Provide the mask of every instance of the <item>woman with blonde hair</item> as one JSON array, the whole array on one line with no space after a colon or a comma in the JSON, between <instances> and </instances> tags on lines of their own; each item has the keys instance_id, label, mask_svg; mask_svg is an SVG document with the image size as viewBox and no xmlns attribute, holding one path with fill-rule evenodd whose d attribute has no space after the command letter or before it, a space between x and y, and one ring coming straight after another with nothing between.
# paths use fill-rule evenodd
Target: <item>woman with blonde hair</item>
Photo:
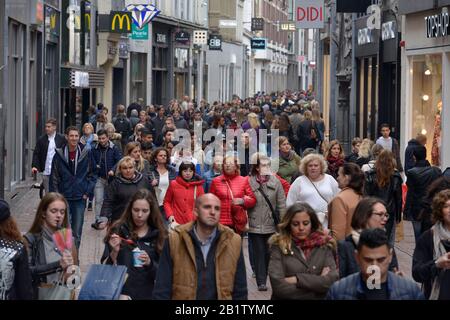
<instances>
[{"instance_id":1,"label":"woman with blonde hair","mask_svg":"<svg viewBox=\"0 0 450 320\"><path fill-rule=\"evenodd\" d=\"M116 130L113 124L112 123L109 123L105 124L104 128L106 131L109 139L122 153L122 143L121 145L122 136L120 133L116 133Z\"/></svg>"},{"instance_id":2,"label":"woman with blonde hair","mask_svg":"<svg viewBox=\"0 0 450 320\"><path fill-rule=\"evenodd\" d=\"M319 220L324 228L328 228L328 205L334 197L338 194L340 190L337 182L331 175L327 174L327 164L322 155L316 154L310 154L301 160L300 170L303 175L297 178L291 186L286 201L286 205L290 206L298 202L305 202L311 205L317 215Z\"/></svg>"},{"instance_id":3,"label":"woman with blonde hair","mask_svg":"<svg viewBox=\"0 0 450 320\"><path fill-rule=\"evenodd\" d=\"M338 140L332 140L329 144L327 149L325 153L325 158L327 162L328 166L328 171L327 173L334 177L337 180L339 168L343 166L344 162L345 156L343 148L341 144Z\"/></svg>"},{"instance_id":4,"label":"woman with blonde hair","mask_svg":"<svg viewBox=\"0 0 450 320\"><path fill-rule=\"evenodd\" d=\"M92 124L90 123L85 123L82 128L82 132L83 134L80 139L80 143L81 143L87 147L88 149L92 149L94 145L94 144L98 142L98 138L97 134L94 133L94 128Z\"/></svg>"},{"instance_id":5,"label":"woman with blonde hair","mask_svg":"<svg viewBox=\"0 0 450 320\"><path fill-rule=\"evenodd\" d=\"M358 153L358 157L356 161L357 164L361 167L365 164L369 163L370 160L371 150L374 143L372 140L366 138L364 139L363 139L360 145Z\"/></svg>"},{"instance_id":6,"label":"woman with blonde hair","mask_svg":"<svg viewBox=\"0 0 450 320\"><path fill-rule=\"evenodd\" d=\"M257 114L252 112L247 115L247 120L246 122L242 124L242 128L245 132L246 131L250 129L254 129L257 133L258 132L261 125Z\"/></svg>"},{"instance_id":7,"label":"woman with blonde hair","mask_svg":"<svg viewBox=\"0 0 450 320\"><path fill-rule=\"evenodd\" d=\"M375 168L375 164L377 159L379 155L384 149L381 145L377 144L373 144L371 149L370 152L370 159L371 159L368 163L363 165L362 168L361 168L363 172L367 172Z\"/></svg>"},{"instance_id":8,"label":"woman with blonde hair","mask_svg":"<svg viewBox=\"0 0 450 320\"><path fill-rule=\"evenodd\" d=\"M403 180L396 168L396 161L393 153L388 150L383 150L378 157L375 164L375 168L367 172L366 173L365 189L364 193L365 195L379 198L385 202L387 210L390 216L386 225L386 229L390 244L393 248L395 240L395 225L401 220L402 208L402 186Z\"/></svg>"},{"instance_id":9,"label":"woman with blonde hair","mask_svg":"<svg viewBox=\"0 0 450 320\"><path fill-rule=\"evenodd\" d=\"M271 246L270 250L269 275L272 287L272 299L319 300L324 299L330 287L339 277L334 256L336 251L336 242L328 235L324 231L313 208L306 203L297 203L288 208L279 225L279 232L272 236L269 241Z\"/></svg>"},{"instance_id":10,"label":"woman with blonde hair","mask_svg":"<svg viewBox=\"0 0 450 320\"><path fill-rule=\"evenodd\" d=\"M146 189L151 191L154 195L155 193L152 184L147 176L136 170L135 165L135 159L129 156L126 156L118 162L116 173L112 180L108 185L106 189L105 196L100 215L99 224L99 229L103 229L106 225L107 221L113 222L119 219L126 207L128 202L137 191L141 189Z\"/></svg>"},{"instance_id":11,"label":"woman with blonde hair","mask_svg":"<svg viewBox=\"0 0 450 320\"><path fill-rule=\"evenodd\" d=\"M126 146L124 155L129 156L135 160L135 166L136 170L147 176L150 174L150 165L148 161L142 157L140 143L136 142L129 142Z\"/></svg>"}]
</instances>

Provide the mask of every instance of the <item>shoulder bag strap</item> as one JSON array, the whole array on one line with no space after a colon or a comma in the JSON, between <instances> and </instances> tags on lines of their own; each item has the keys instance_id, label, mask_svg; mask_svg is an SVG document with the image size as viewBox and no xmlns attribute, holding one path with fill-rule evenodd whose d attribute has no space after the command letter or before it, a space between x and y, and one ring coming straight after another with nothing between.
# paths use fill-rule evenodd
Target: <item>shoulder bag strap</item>
<instances>
[{"instance_id":1,"label":"shoulder bag strap","mask_svg":"<svg viewBox=\"0 0 450 320\"><path fill-rule=\"evenodd\" d=\"M225 182L229 190L231 195L231 199L234 200L234 198L232 190L227 180L225 180Z\"/></svg>"},{"instance_id":2,"label":"shoulder bag strap","mask_svg":"<svg viewBox=\"0 0 450 320\"><path fill-rule=\"evenodd\" d=\"M262 187L260 183L258 190L264 198L268 205L271 211L274 221L276 221L276 216L275 218L276 213L270 201L267 196L262 189Z\"/></svg>"},{"instance_id":3,"label":"shoulder bag strap","mask_svg":"<svg viewBox=\"0 0 450 320\"><path fill-rule=\"evenodd\" d=\"M307 177L309 181L313 186L318 194L326 203L328 206L328 201L320 192L316 186L309 178L310 177Z\"/></svg>"}]
</instances>

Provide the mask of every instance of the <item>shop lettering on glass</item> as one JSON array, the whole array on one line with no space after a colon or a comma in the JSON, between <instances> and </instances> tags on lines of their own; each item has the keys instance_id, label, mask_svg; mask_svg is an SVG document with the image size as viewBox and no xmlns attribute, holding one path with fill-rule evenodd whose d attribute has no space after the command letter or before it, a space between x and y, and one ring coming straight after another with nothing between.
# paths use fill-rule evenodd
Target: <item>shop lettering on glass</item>
<instances>
[{"instance_id":1,"label":"shop lettering on glass","mask_svg":"<svg viewBox=\"0 0 450 320\"><path fill-rule=\"evenodd\" d=\"M441 13L434 15L425 17L426 31L427 38L431 38L444 37L450 34L450 18L447 7L444 7Z\"/></svg>"},{"instance_id":2,"label":"shop lettering on glass","mask_svg":"<svg viewBox=\"0 0 450 320\"><path fill-rule=\"evenodd\" d=\"M372 29L367 28L363 28L358 30L358 45L364 45L369 44L374 42L374 38L372 34Z\"/></svg>"},{"instance_id":3,"label":"shop lettering on glass","mask_svg":"<svg viewBox=\"0 0 450 320\"><path fill-rule=\"evenodd\" d=\"M156 33L156 42L159 43L165 44L167 43L167 39L166 34Z\"/></svg>"},{"instance_id":4,"label":"shop lettering on glass","mask_svg":"<svg viewBox=\"0 0 450 320\"><path fill-rule=\"evenodd\" d=\"M382 40L384 41L397 38L396 37L395 25L394 21L388 21L390 22L383 23L382 26Z\"/></svg>"}]
</instances>

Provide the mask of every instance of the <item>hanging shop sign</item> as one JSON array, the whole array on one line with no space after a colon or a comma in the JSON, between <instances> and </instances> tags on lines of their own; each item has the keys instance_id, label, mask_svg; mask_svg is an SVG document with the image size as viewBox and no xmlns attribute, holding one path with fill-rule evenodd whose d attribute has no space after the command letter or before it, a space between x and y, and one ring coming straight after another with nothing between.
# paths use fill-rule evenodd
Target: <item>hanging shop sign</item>
<instances>
[{"instance_id":1,"label":"hanging shop sign","mask_svg":"<svg viewBox=\"0 0 450 320\"><path fill-rule=\"evenodd\" d=\"M197 45L202 45L207 44L207 42L208 32L205 30L194 30L193 37L193 43Z\"/></svg>"},{"instance_id":2,"label":"hanging shop sign","mask_svg":"<svg viewBox=\"0 0 450 320\"><path fill-rule=\"evenodd\" d=\"M266 45L267 41L265 38L254 38L252 39L251 40L251 49L255 50L259 50L266 49Z\"/></svg>"},{"instance_id":3,"label":"hanging shop sign","mask_svg":"<svg viewBox=\"0 0 450 320\"><path fill-rule=\"evenodd\" d=\"M396 25L394 21L388 21L390 22L383 23L382 26L382 31L381 33L382 41L384 41L397 38L396 37Z\"/></svg>"},{"instance_id":4,"label":"hanging shop sign","mask_svg":"<svg viewBox=\"0 0 450 320\"><path fill-rule=\"evenodd\" d=\"M111 19L111 32L114 33L131 33L132 31L132 22L131 13L129 12L115 11L111 11L110 15Z\"/></svg>"},{"instance_id":5,"label":"hanging shop sign","mask_svg":"<svg viewBox=\"0 0 450 320\"><path fill-rule=\"evenodd\" d=\"M324 0L296 0L295 11L294 16L294 20L298 29L320 29L324 27L325 11L324 4Z\"/></svg>"},{"instance_id":6,"label":"hanging shop sign","mask_svg":"<svg viewBox=\"0 0 450 320\"><path fill-rule=\"evenodd\" d=\"M167 35L165 34L160 33L156 33L155 35L156 43L165 44L167 44Z\"/></svg>"},{"instance_id":7,"label":"hanging shop sign","mask_svg":"<svg viewBox=\"0 0 450 320\"><path fill-rule=\"evenodd\" d=\"M263 31L264 29L264 19L262 18L252 18L251 21L251 31Z\"/></svg>"},{"instance_id":8,"label":"hanging shop sign","mask_svg":"<svg viewBox=\"0 0 450 320\"><path fill-rule=\"evenodd\" d=\"M73 87L84 88L88 88L89 86L89 73L87 72L78 71L74 71L72 75L73 75L72 80L71 78L71 83Z\"/></svg>"},{"instance_id":9,"label":"hanging shop sign","mask_svg":"<svg viewBox=\"0 0 450 320\"><path fill-rule=\"evenodd\" d=\"M188 32L184 31L180 31L180 32L175 33L175 40L176 42L185 43L189 42L190 38L190 34Z\"/></svg>"},{"instance_id":10,"label":"hanging shop sign","mask_svg":"<svg viewBox=\"0 0 450 320\"><path fill-rule=\"evenodd\" d=\"M294 22L288 21L279 21L277 24L277 30L278 32L282 31L289 32L295 32L296 30L296 25Z\"/></svg>"},{"instance_id":11,"label":"hanging shop sign","mask_svg":"<svg viewBox=\"0 0 450 320\"><path fill-rule=\"evenodd\" d=\"M131 4L126 6L126 11L130 12L133 20L133 23L137 28L142 30L144 27L161 13L161 11L157 9L157 7L151 4L147 5L141 4ZM147 40L148 38L148 31L147 33Z\"/></svg>"},{"instance_id":12,"label":"hanging shop sign","mask_svg":"<svg viewBox=\"0 0 450 320\"><path fill-rule=\"evenodd\" d=\"M211 35L208 41L209 49L210 50L222 50L222 36L220 35Z\"/></svg>"},{"instance_id":13,"label":"hanging shop sign","mask_svg":"<svg viewBox=\"0 0 450 320\"><path fill-rule=\"evenodd\" d=\"M149 39L149 35L148 30L149 29L148 24L144 25L142 29L141 29L133 23L132 26L131 40L147 40Z\"/></svg>"},{"instance_id":14,"label":"hanging shop sign","mask_svg":"<svg viewBox=\"0 0 450 320\"><path fill-rule=\"evenodd\" d=\"M129 45L128 40L124 39L121 39L119 42L119 58L124 59L128 59L129 57Z\"/></svg>"},{"instance_id":15,"label":"hanging shop sign","mask_svg":"<svg viewBox=\"0 0 450 320\"><path fill-rule=\"evenodd\" d=\"M426 31L426 38L433 38L444 37L450 35L450 19L448 7L442 8L442 12L438 14L425 17Z\"/></svg>"}]
</instances>

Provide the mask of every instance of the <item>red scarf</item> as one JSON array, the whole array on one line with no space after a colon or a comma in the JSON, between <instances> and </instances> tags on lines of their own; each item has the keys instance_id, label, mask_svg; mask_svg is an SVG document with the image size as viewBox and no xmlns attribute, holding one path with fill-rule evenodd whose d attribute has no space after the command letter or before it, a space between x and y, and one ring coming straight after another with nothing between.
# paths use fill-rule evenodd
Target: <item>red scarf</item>
<instances>
[{"instance_id":1,"label":"red scarf","mask_svg":"<svg viewBox=\"0 0 450 320\"><path fill-rule=\"evenodd\" d=\"M257 174L256 177L256 181L260 184L264 184L268 182L270 178L270 175L261 175Z\"/></svg>"},{"instance_id":2,"label":"red scarf","mask_svg":"<svg viewBox=\"0 0 450 320\"><path fill-rule=\"evenodd\" d=\"M317 247L321 247L325 245L332 240L331 236L327 235L320 231L315 231L309 235L307 239L303 240L293 239L297 247L302 250L305 255L306 259L308 259L313 249Z\"/></svg>"},{"instance_id":3,"label":"red scarf","mask_svg":"<svg viewBox=\"0 0 450 320\"><path fill-rule=\"evenodd\" d=\"M330 155L330 156L327 157L328 167L329 172L336 178L337 176L339 167L343 166L345 160L339 157L334 157Z\"/></svg>"}]
</instances>

